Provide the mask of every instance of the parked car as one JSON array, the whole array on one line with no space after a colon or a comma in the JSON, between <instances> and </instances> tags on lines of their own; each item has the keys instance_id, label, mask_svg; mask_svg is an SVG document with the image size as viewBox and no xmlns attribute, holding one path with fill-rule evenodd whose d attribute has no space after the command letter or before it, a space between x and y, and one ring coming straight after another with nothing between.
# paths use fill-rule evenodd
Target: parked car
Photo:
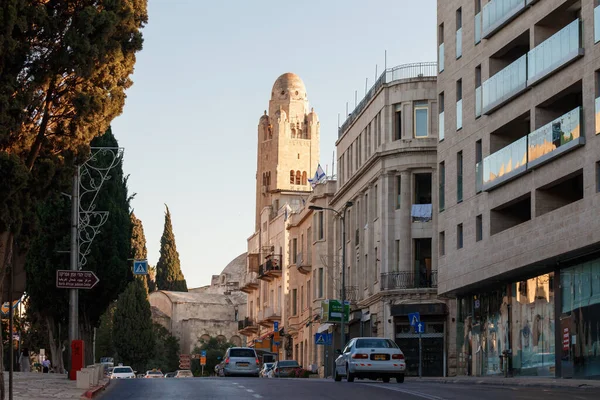
<instances>
[{"instance_id":1,"label":"parked car","mask_svg":"<svg viewBox=\"0 0 600 400\"><path fill-rule=\"evenodd\" d=\"M189 370L178 370L175 374L174 378L192 378L194 377L192 372Z\"/></svg>"},{"instance_id":2,"label":"parked car","mask_svg":"<svg viewBox=\"0 0 600 400\"><path fill-rule=\"evenodd\" d=\"M171 373L166 373L165 376L165 378L174 378L176 374L176 372L169 372Z\"/></svg>"},{"instance_id":3,"label":"parked car","mask_svg":"<svg viewBox=\"0 0 600 400\"><path fill-rule=\"evenodd\" d=\"M260 377L264 377L264 378L268 377L268 375L269 371L273 368L274 364L273 362L267 362L269 363L264 363L259 373Z\"/></svg>"},{"instance_id":4,"label":"parked car","mask_svg":"<svg viewBox=\"0 0 600 400\"><path fill-rule=\"evenodd\" d=\"M115 367L114 367L110 377L112 379L134 379L136 376L136 371L132 371L134 370L129 366L126 366L120 365Z\"/></svg>"},{"instance_id":5,"label":"parked car","mask_svg":"<svg viewBox=\"0 0 600 400\"><path fill-rule=\"evenodd\" d=\"M158 370L154 369L152 370L148 370L144 376L144 378L164 378L164 376L162 372Z\"/></svg>"},{"instance_id":6,"label":"parked car","mask_svg":"<svg viewBox=\"0 0 600 400\"><path fill-rule=\"evenodd\" d=\"M224 361L223 372L224 376L228 376L241 375L259 377L259 360L255 351L253 348L245 347L231 347L226 352Z\"/></svg>"},{"instance_id":7,"label":"parked car","mask_svg":"<svg viewBox=\"0 0 600 400\"><path fill-rule=\"evenodd\" d=\"M109 367L106 369L105 376L108 377L110 380L112 373L112 372L114 368L115 367Z\"/></svg>"},{"instance_id":8,"label":"parked car","mask_svg":"<svg viewBox=\"0 0 600 400\"><path fill-rule=\"evenodd\" d=\"M297 361L293 360L282 360L275 362L272 368L268 373L268 377L272 378L283 377L293 377L295 369L302 368Z\"/></svg>"},{"instance_id":9,"label":"parked car","mask_svg":"<svg viewBox=\"0 0 600 400\"><path fill-rule=\"evenodd\" d=\"M376 379L381 378L385 383L389 382L391 377L394 377L398 383L403 383L406 366L405 358L403 353L394 341L388 339L373 337L363 337L350 340L344 349L335 361L334 378L336 382L341 380L344 375L348 382L353 382L355 378L363 378Z\"/></svg>"}]
</instances>

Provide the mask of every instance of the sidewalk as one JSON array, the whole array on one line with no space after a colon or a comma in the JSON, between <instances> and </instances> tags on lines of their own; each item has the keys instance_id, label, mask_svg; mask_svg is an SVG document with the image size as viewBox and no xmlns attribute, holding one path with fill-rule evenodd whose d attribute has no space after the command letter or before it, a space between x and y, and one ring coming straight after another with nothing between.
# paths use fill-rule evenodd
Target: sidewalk
<instances>
[{"instance_id":1,"label":"sidewalk","mask_svg":"<svg viewBox=\"0 0 600 400\"><path fill-rule=\"evenodd\" d=\"M52 373L49 374L37 373L15 372L13 376L13 396L14 400L33 400L56 399L81 399L86 391L83 389L77 389L75 381L70 381L67 375L56 374ZM9 379L8 372L4 373L5 380L6 398L8 398L8 391Z\"/></svg>"},{"instance_id":2,"label":"sidewalk","mask_svg":"<svg viewBox=\"0 0 600 400\"><path fill-rule=\"evenodd\" d=\"M600 389L600 380L587 380L571 379L536 377L519 377L505 378L500 376L478 377L472 377L461 376L457 377L426 377L422 378L412 377L407 377L405 382L424 382L454 384L468 384L489 385L519 387L538 387L561 388L596 388Z\"/></svg>"}]
</instances>

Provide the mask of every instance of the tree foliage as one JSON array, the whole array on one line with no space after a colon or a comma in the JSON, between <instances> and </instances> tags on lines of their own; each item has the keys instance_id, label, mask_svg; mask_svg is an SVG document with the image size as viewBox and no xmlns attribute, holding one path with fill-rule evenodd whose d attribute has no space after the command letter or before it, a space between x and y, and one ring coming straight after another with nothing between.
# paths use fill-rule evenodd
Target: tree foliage
<instances>
[{"instance_id":1,"label":"tree foliage","mask_svg":"<svg viewBox=\"0 0 600 400\"><path fill-rule=\"evenodd\" d=\"M179 341L176 337L172 336L166 328L158 323L154 323L153 325L155 340L155 355L148 363L148 368L155 368L160 369L163 373L176 371L178 369L179 361Z\"/></svg>"},{"instance_id":2,"label":"tree foliage","mask_svg":"<svg viewBox=\"0 0 600 400\"><path fill-rule=\"evenodd\" d=\"M187 285L180 267L179 255L176 248L175 237L173 231L170 211L166 206L164 229L161 239L160 257L156 267L156 282L158 289L162 290L177 291L187 291Z\"/></svg>"},{"instance_id":3,"label":"tree foliage","mask_svg":"<svg viewBox=\"0 0 600 400\"><path fill-rule=\"evenodd\" d=\"M131 258L135 260L147 260L147 252L146 241L142 221L136 217L132 211L131 216L132 231L131 242ZM157 289L151 273L150 267L149 266L148 274L144 276L137 276L137 278L141 279L145 282L148 292L151 292Z\"/></svg>"},{"instance_id":4,"label":"tree foliage","mask_svg":"<svg viewBox=\"0 0 600 400\"><path fill-rule=\"evenodd\" d=\"M196 346L191 354L201 354L202 349L206 351L206 364L204 368L204 375L207 376L213 374L215 366L221 362L228 348L233 346L233 344L225 341L219 341L216 337L212 337L207 341L202 341L201 346L200 347ZM191 367L195 376L201 375L202 368L198 360L193 360Z\"/></svg>"},{"instance_id":5,"label":"tree foliage","mask_svg":"<svg viewBox=\"0 0 600 400\"><path fill-rule=\"evenodd\" d=\"M96 335L96 358L98 359L93 361L96 362L102 357L117 357L113 339L113 330L114 326L113 322L114 314L116 307L116 303L111 303L108 307L105 312L101 315Z\"/></svg>"}]
</instances>

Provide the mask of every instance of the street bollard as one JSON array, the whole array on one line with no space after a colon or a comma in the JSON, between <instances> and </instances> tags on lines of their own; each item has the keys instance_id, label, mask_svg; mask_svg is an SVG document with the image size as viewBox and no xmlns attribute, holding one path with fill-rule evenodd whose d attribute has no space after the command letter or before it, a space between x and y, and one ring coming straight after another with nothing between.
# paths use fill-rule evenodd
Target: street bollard
<instances>
[{"instance_id":1,"label":"street bollard","mask_svg":"<svg viewBox=\"0 0 600 400\"><path fill-rule=\"evenodd\" d=\"M79 389L89 389L90 387L90 375L89 371L85 369L82 369L76 372L76 387Z\"/></svg>"}]
</instances>

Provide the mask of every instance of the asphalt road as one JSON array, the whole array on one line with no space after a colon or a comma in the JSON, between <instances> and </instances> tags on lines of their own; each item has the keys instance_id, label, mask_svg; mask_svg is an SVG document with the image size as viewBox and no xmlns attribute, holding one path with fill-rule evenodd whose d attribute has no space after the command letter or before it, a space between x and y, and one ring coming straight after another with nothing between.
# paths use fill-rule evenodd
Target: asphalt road
<instances>
[{"instance_id":1,"label":"asphalt road","mask_svg":"<svg viewBox=\"0 0 600 400\"><path fill-rule=\"evenodd\" d=\"M401 398L405 400L527 400L548 400L553 399L596 400L600 399L600 389L561 389L526 387L499 387L487 385L472 385L425 383L407 381L403 384L378 382L359 379L352 384L344 381L337 383L331 380L305 379L216 378L190 378L188 379L142 379L113 381L103 394L99 396L99 400L144 400L148 399L159 400L213 399L226 400L252 399L295 400L318 400L322 399L333 400L388 400Z\"/></svg>"}]
</instances>

